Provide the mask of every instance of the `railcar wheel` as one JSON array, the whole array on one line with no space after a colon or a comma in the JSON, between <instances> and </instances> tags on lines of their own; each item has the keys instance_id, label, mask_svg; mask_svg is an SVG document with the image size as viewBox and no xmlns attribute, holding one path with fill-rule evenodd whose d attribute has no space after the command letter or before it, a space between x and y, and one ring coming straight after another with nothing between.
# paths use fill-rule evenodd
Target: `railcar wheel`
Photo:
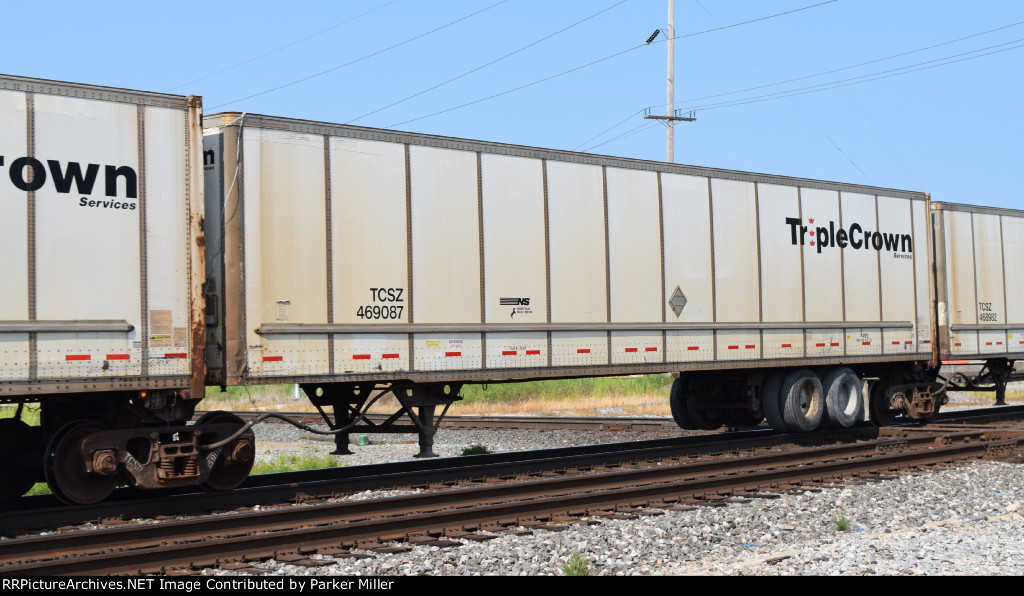
<instances>
[{"instance_id":1,"label":"railcar wheel","mask_svg":"<svg viewBox=\"0 0 1024 596\"><path fill-rule=\"evenodd\" d=\"M676 377L672 385L670 393L670 407L673 419L680 428L686 430L695 430L697 429L689 415L687 405L689 378L683 375Z\"/></svg>"},{"instance_id":2,"label":"railcar wheel","mask_svg":"<svg viewBox=\"0 0 1024 596\"><path fill-rule=\"evenodd\" d=\"M17 461L16 454L21 453L30 448L32 443L36 440L31 427L22 420L10 418L0 419L0 455L5 461L5 465L0 468L0 498L19 497L28 492L35 483L36 477L27 469Z\"/></svg>"},{"instance_id":3,"label":"railcar wheel","mask_svg":"<svg viewBox=\"0 0 1024 596\"><path fill-rule=\"evenodd\" d=\"M788 374L782 384L780 404L783 417L786 423L792 430L800 432L810 432L818 428L824 413L824 398L821 383L817 376L813 371L806 369L797 369Z\"/></svg>"},{"instance_id":4,"label":"railcar wheel","mask_svg":"<svg viewBox=\"0 0 1024 596\"><path fill-rule=\"evenodd\" d=\"M253 466L255 459L255 436L250 428L237 438L224 446L212 468L209 478L203 483L203 487L212 491L227 491L238 487L246 480ZM196 425L211 424L232 424L239 430L245 425L244 421L237 416L228 412L219 411L205 414L197 421Z\"/></svg>"},{"instance_id":5,"label":"railcar wheel","mask_svg":"<svg viewBox=\"0 0 1024 596\"><path fill-rule=\"evenodd\" d=\"M877 381L871 384L869 395L869 413L872 424L877 427L882 427L889 426L893 424L898 413L896 410L889 409L885 401L885 396L887 385L881 381Z\"/></svg>"},{"instance_id":6,"label":"railcar wheel","mask_svg":"<svg viewBox=\"0 0 1024 596\"><path fill-rule=\"evenodd\" d=\"M789 426L785 421L782 415L780 394L783 381L786 375L785 371L779 370L771 373L767 376L762 386L761 397L761 406L768 424L777 431L788 432L791 430Z\"/></svg>"},{"instance_id":7,"label":"railcar wheel","mask_svg":"<svg viewBox=\"0 0 1024 596\"><path fill-rule=\"evenodd\" d=\"M825 395L825 416L830 425L841 428L849 428L856 424L863 417L862 386L863 381L849 368L842 367L830 370L826 375L822 384Z\"/></svg>"},{"instance_id":8,"label":"railcar wheel","mask_svg":"<svg viewBox=\"0 0 1024 596\"><path fill-rule=\"evenodd\" d=\"M118 477L114 475L87 474L85 462L80 450L83 441L90 435L105 430L104 426L92 421L73 421L61 428L51 439L47 448L44 469L45 479L51 491L58 499L67 504L92 504L100 502L110 495L118 483Z\"/></svg>"}]
</instances>

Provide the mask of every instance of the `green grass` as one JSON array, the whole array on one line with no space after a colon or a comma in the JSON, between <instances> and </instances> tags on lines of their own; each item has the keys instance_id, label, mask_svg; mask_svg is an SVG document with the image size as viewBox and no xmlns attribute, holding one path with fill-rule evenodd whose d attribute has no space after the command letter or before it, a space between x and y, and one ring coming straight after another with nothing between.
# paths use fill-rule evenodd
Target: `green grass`
<instances>
[{"instance_id":1,"label":"green grass","mask_svg":"<svg viewBox=\"0 0 1024 596\"><path fill-rule=\"evenodd\" d=\"M260 460L255 463L251 473L253 475L307 470L340 467L337 457L327 454L279 454L274 458L267 460Z\"/></svg>"},{"instance_id":2,"label":"green grass","mask_svg":"<svg viewBox=\"0 0 1024 596\"><path fill-rule=\"evenodd\" d=\"M230 409L237 406L243 406L236 409L251 409L251 404L269 401L280 402L291 401L294 389L294 384L277 384L275 385L238 386L228 386L223 393L219 387L207 387L202 405L203 409L210 410L220 408ZM304 403L306 399L304 394L300 394L300 398Z\"/></svg>"},{"instance_id":3,"label":"green grass","mask_svg":"<svg viewBox=\"0 0 1024 596\"><path fill-rule=\"evenodd\" d=\"M489 402L522 401L533 398L555 401L573 400L583 397L607 397L628 395L665 394L665 387L671 380L660 374L625 377L569 379L488 385L465 385L460 392L464 403Z\"/></svg>"},{"instance_id":4,"label":"green grass","mask_svg":"<svg viewBox=\"0 0 1024 596\"><path fill-rule=\"evenodd\" d=\"M26 496L31 496L40 495L51 494L51 491L46 483L36 483L26 494Z\"/></svg>"},{"instance_id":5,"label":"green grass","mask_svg":"<svg viewBox=\"0 0 1024 596\"><path fill-rule=\"evenodd\" d=\"M845 510L842 510L833 521L837 531L842 532L848 531L850 528L850 521Z\"/></svg>"},{"instance_id":6,"label":"green grass","mask_svg":"<svg viewBox=\"0 0 1024 596\"><path fill-rule=\"evenodd\" d=\"M484 445L474 444L470 446L465 448L461 453L462 456L466 456L487 454L491 453Z\"/></svg>"},{"instance_id":7,"label":"green grass","mask_svg":"<svg viewBox=\"0 0 1024 596\"><path fill-rule=\"evenodd\" d=\"M562 566L563 573L567 576L588 576L592 575L592 569L590 563L584 556L579 553L574 552Z\"/></svg>"}]
</instances>

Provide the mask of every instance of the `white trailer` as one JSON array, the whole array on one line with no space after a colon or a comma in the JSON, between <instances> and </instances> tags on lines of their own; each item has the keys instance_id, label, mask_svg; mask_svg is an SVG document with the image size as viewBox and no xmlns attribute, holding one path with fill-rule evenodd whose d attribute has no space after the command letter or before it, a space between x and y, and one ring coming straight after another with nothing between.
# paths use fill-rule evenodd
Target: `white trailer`
<instances>
[{"instance_id":1,"label":"white trailer","mask_svg":"<svg viewBox=\"0 0 1024 596\"><path fill-rule=\"evenodd\" d=\"M1014 371L1014 362L1024 359L1024 211L948 203L932 203L931 208L934 227L938 321L942 361L961 363L960 370L970 370L963 366L967 362L983 363L981 370L974 373L957 372L951 380L955 388L996 391L996 404L1004 404L1007 378Z\"/></svg>"},{"instance_id":2,"label":"white trailer","mask_svg":"<svg viewBox=\"0 0 1024 596\"><path fill-rule=\"evenodd\" d=\"M880 378L880 392L899 393L907 384L931 387L935 355L928 195L922 193L704 168L229 112L206 117L208 267L217 303L223 306L208 322L208 378L220 384L301 383L317 404L335 406L337 428L353 423L371 388L385 385L395 390L407 410L451 403L464 382L682 371L672 396L677 421L684 427L714 428L722 424L759 422L764 414L775 426L808 430L825 415L836 424L849 425L861 416L863 378ZM922 418L938 410L935 403L906 413Z\"/></svg>"},{"instance_id":3,"label":"white trailer","mask_svg":"<svg viewBox=\"0 0 1024 596\"><path fill-rule=\"evenodd\" d=\"M44 478L59 497L72 502L100 501L122 480L138 486L170 486L200 482L209 475L209 462L196 463L196 433L184 432L196 402L204 396L203 256L201 153L201 98L188 97L0 75L0 241L3 251L0 270L0 403L14 404L0 420L0 496L19 495ZM31 427L21 419L26 404L36 402L41 406L41 424Z\"/></svg>"}]
</instances>

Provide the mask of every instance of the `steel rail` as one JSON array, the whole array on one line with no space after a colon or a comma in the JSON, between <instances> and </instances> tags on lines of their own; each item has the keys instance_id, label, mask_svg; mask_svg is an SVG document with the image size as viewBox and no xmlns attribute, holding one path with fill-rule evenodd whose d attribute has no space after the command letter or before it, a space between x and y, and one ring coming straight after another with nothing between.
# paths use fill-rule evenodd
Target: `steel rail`
<instances>
[{"instance_id":1,"label":"steel rail","mask_svg":"<svg viewBox=\"0 0 1024 596\"><path fill-rule=\"evenodd\" d=\"M123 550L66 559L37 560L57 552L28 548L33 544L56 543L50 536L22 541L20 553L31 561L0 568L0 573L94 573L98 568L107 573L154 572L165 566L212 563L244 552L250 557L272 557L278 549L315 548L356 543L401 533L518 522L523 516L541 517L562 514L583 514L589 509L666 500L674 500L769 489L801 482L843 478L852 475L984 457L994 450L1021 449L1024 438L1018 431L1016 437L937 447L941 435L923 435L915 439L881 440L868 445L851 445L760 456L519 482L506 485L458 489L365 502L333 504L310 509L219 517L217 525L207 520L192 540L166 546L167 539L187 540L187 525L203 524L204 520L168 523L155 530L150 525L119 531L104 530L89 532L81 540L94 546L104 534L120 536L102 548ZM929 448L907 453L876 453L880 448L908 448L912 442ZM972 431L944 437L943 441L981 437L985 431ZM229 533L250 531L257 526L261 533L246 536ZM431 507L439 509L429 513L406 514ZM297 525L312 526L301 529L285 529ZM221 522L235 528L218 527ZM144 538L147 533L161 535Z\"/></svg>"}]
</instances>

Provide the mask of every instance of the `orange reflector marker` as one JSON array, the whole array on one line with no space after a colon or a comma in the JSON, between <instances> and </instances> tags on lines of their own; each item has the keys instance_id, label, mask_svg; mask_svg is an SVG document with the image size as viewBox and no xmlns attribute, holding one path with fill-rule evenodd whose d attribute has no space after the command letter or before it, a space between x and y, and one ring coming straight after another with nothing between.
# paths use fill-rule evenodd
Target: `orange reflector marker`
<instances>
[{"instance_id":1,"label":"orange reflector marker","mask_svg":"<svg viewBox=\"0 0 1024 596\"><path fill-rule=\"evenodd\" d=\"M625 352L628 353L634 353L638 352L638 348L632 347L634 348L625 348Z\"/></svg>"},{"instance_id":2,"label":"orange reflector marker","mask_svg":"<svg viewBox=\"0 0 1024 596\"><path fill-rule=\"evenodd\" d=\"M791 348L793 344L787 343L783 344L781 344L781 347L784 348Z\"/></svg>"},{"instance_id":3,"label":"orange reflector marker","mask_svg":"<svg viewBox=\"0 0 1024 596\"><path fill-rule=\"evenodd\" d=\"M367 354L354 354L353 356L353 360L367 360L371 359L371 355Z\"/></svg>"},{"instance_id":4,"label":"orange reflector marker","mask_svg":"<svg viewBox=\"0 0 1024 596\"><path fill-rule=\"evenodd\" d=\"M167 358L177 358L184 359L188 358L188 354L184 353L167 353L162 357Z\"/></svg>"},{"instance_id":5,"label":"orange reflector marker","mask_svg":"<svg viewBox=\"0 0 1024 596\"><path fill-rule=\"evenodd\" d=\"M128 354L106 354L106 360L130 360L130 355Z\"/></svg>"},{"instance_id":6,"label":"orange reflector marker","mask_svg":"<svg viewBox=\"0 0 1024 596\"><path fill-rule=\"evenodd\" d=\"M91 355L66 355L66 361L86 361L91 360Z\"/></svg>"},{"instance_id":7,"label":"orange reflector marker","mask_svg":"<svg viewBox=\"0 0 1024 596\"><path fill-rule=\"evenodd\" d=\"M446 352L445 355L447 357L459 357L461 356L461 352Z\"/></svg>"},{"instance_id":8,"label":"orange reflector marker","mask_svg":"<svg viewBox=\"0 0 1024 596\"><path fill-rule=\"evenodd\" d=\"M283 356L265 356L262 358L263 362L279 362L283 361Z\"/></svg>"},{"instance_id":9,"label":"orange reflector marker","mask_svg":"<svg viewBox=\"0 0 1024 596\"><path fill-rule=\"evenodd\" d=\"M518 351L514 350L508 350L506 351L502 351L502 355L505 356L516 356Z\"/></svg>"},{"instance_id":10,"label":"orange reflector marker","mask_svg":"<svg viewBox=\"0 0 1024 596\"><path fill-rule=\"evenodd\" d=\"M527 350L526 353L526 355L540 355L540 350Z\"/></svg>"},{"instance_id":11,"label":"orange reflector marker","mask_svg":"<svg viewBox=\"0 0 1024 596\"><path fill-rule=\"evenodd\" d=\"M383 354L382 357L384 359L397 359L401 356L397 353L389 353L387 354Z\"/></svg>"},{"instance_id":12,"label":"orange reflector marker","mask_svg":"<svg viewBox=\"0 0 1024 596\"><path fill-rule=\"evenodd\" d=\"M755 349L756 347L756 345L745 345L745 349Z\"/></svg>"},{"instance_id":13,"label":"orange reflector marker","mask_svg":"<svg viewBox=\"0 0 1024 596\"><path fill-rule=\"evenodd\" d=\"M686 349L689 351L697 351L699 350L699 346L690 346Z\"/></svg>"},{"instance_id":14,"label":"orange reflector marker","mask_svg":"<svg viewBox=\"0 0 1024 596\"><path fill-rule=\"evenodd\" d=\"M588 354L590 353L590 349L586 348L579 348L581 349L577 349L577 353L580 354Z\"/></svg>"},{"instance_id":15,"label":"orange reflector marker","mask_svg":"<svg viewBox=\"0 0 1024 596\"><path fill-rule=\"evenodd\" d=\"M726 348L729 350L738 350L740 346L736 345L731 345Z\"/></svg>"},{"instance_id":16,"label":"orange reflector marker","mask_svg":"<svg viewBox=\"0 0 1024 596\"><path fill-rule=\"evenodd\" d=\"M655 352L657 351L657 347L648 347L644 349L647 352Z\"/></svg>"}]
</instances>

